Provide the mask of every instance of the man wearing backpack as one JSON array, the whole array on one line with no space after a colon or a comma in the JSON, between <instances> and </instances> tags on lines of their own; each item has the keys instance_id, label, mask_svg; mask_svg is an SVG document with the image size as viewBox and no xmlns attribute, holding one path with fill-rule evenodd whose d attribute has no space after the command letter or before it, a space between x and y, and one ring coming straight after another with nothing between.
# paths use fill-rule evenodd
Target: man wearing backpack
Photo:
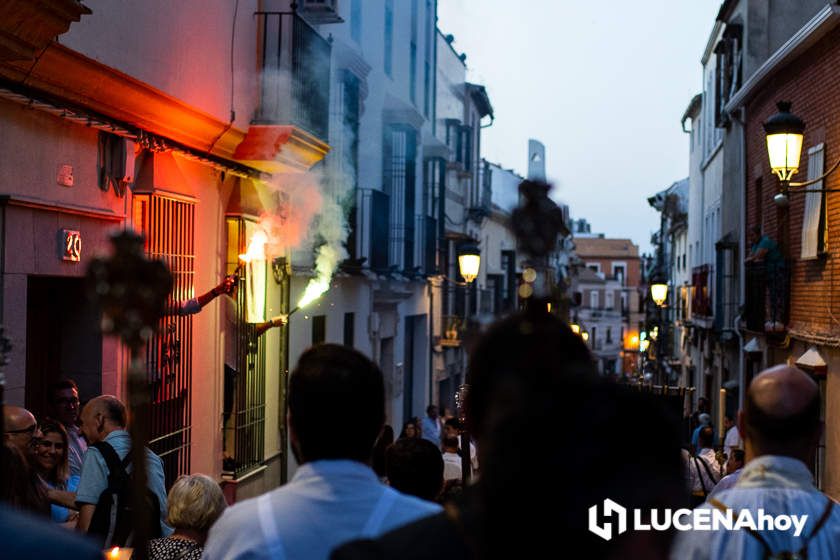
<instances>
[{"instance_id":1,"label":"man wearing backpack","mask_svg":"<svg viewBox=\"0 0 840 560\"><path fill-rule=\"evenodd\" d=\"M121 527L110 527L110 532L123 535L131 531L131 527L126 527L121 514L127 506L127 500L123 499L131 491L126 488L130 481L131 465L126 461L133 444L126 428L126 407L114 396L104 395L92 399L81 412L81 430L89 445L83 461L80 480L76 496L76 502L80 511L78 525L79 530L97 534L105 539L105 545L124 544L107 538L109 531L107 518L113 516ZM165 523L167 508L167 499L162 461L159 457L147 449L147 486L149 490L149 503L156 505L159 511L155 517L159 519L159 526L153 525L151 529L153 536L167 536L172 530ZM117 511L106 511L110 507Z\"/></svg>"},{"instance_id":2,"label":"man wearing backpack","mask_svg":"<svg viewBox=\"0 0 840 560\"><path fill-rule=\"evenodd\" d=\"M808 375L796 368L780 365L763 372L752 381L746 395L744 408L739 414L739 428L744 441L746 464L734 486L715 495L699 508L731 509L736 520L742 511L750 511L754 520L759 518L759 510L768 516L808 516L798 537L794 529L757 530L753 529L679 532L671 552L671 558L712 559L745 558L840 558L840 508L814 486L812 475L814 461L822 429L820 418L820 395L818 386Z\"/></svg>"}]
</instances>

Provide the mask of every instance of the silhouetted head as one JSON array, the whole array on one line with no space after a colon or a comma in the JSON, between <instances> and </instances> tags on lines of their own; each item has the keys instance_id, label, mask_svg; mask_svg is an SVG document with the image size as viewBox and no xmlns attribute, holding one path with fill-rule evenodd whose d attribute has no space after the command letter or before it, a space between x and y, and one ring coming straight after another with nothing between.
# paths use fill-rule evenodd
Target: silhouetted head
<instances>
[{"instance_id":1,"label":"silhouetted head","mask_svg":"<svg viewBox=\"0 0 840 560\"><path fill-rule=\"evenodd\" d=\"M764 371L753 379L747 392L744 409L741 414L739 424L747 453L747 460L762 455L781 455L795 458L811 465L821 435L820 406L820 395L818 386L806 373L794 367L780 365Z\"/></svg>"},{"instance_id":2,"label":"silhouetted head","mask_svg":"<svg viewBox=\"0 0 840 560\"><path fill-rule=\"evenodd\" d=\"M434 502L442 490L444 464L440 450L430 441L420 438L406 438L397 441L386 450L386 469L388 481L391 486L401 492Z\"/></svg>"},{"instance_id":3,"label":"silhouetted head","mask_svg":"<svg viewBox=\"0 0 840 560\"><path fill-rule=\"evenodd\" d=\"M539 557L561 543L565 552L584 550L587 557L600 558L618 554L628 557L667 558L671 535L667 533L629 531L607 542L588 530L589 509L609 498L628 509L677 508L687 503L677 422L662 405L661 399L603 380L594 373L590 354L583 341L555 317L534 310L506 319L491 328L479 342L469 364L471 388L467 396L467 421L478 436L481 470L472 502L474 519L466 516L467 531L474 531L480 558ZM545 504L551 504L552 515L543 514ZM644 427L645 438L638 438L640 425Z\"/></svg>"},{"instance_id":4,"label":"silhouetted head","mask_svg":"<svg viewBox=\"0 0 840 560\"><path fill-rule=\"evenodd\" d=\"M303 353L290 377L288 399L290 435L292 443L302 462L329 459L347 459L363 462L370 460L374 443L384 424L384 384L382 374L376 364L359 352L347 346L332 344L321 344L312 347ZM339 431L335 425L343 426Z\"/></svg>"},{"instance_id":5,"label":"silhouetted head","mask_svg":"<svg viewBox=\"0 0 840 560\"><path fill-rule=\"evenodd\" d=\"M52 416L59 421L66 427L75 425L79 418L80 407L79 392L76 383L71 379L63 379L51 385L49 392L51 412Z\"/></svg>"},{"instance_id":6,"label":"silhouetted head","mask_svg":"<svg viewBox=\"0 0 840 560\"><path fill-rule=\"evenodd\" d=\"M710 426L706 426L700 429L698 440L700 449L712 448L714 444L714 431Z\"/></svg>"},{"instance_id":7,"label":"silhouetted head","mask_svg":"<svg viewBox=\"0 0 840 560\"><path fill-rule=\"evenodd\" d=\"M465 400L466 420L469 433L480 441L486 430L486 425L494 411L490 403L504 403L506 393L525 387L534 387L577 378L595 377L596 373L592 356L583 340L558 318L543 311L534 310L518 314L497 323L479 340L471 354L467 372L469 387Z\"/></svg>"}]
</instances>

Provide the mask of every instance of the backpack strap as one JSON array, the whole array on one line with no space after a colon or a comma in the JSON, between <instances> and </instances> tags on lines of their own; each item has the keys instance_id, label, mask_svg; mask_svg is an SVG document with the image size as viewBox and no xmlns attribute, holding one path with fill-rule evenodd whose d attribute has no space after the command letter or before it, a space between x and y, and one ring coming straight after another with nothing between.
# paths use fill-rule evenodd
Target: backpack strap
<instances>
[{"instance_id":1,"label":"backpack strap","mask_svg":"<svg viewBox=\"0 0 840 560\"><path fill-rule=\"evenodd\" d=\"M108 443L104 441L93 443L91 446L98 450L106 462L109 472L109 484L111 477L126 476L125 466L123 464L114 448ZM131 455L129 454L126 459Z\"/></svg>"},{"instance_id":2,"label":"backpack strap","mask_svg":"<svg viewBox=\"0 0 840 560\"><path fill-rule=\"evenodd\" d=\"M697 457L704 466L706 472L710 479L713 483L717 483L719 479L716 478L713 474L709 465L709 464L703 457L697 456Z\"/></svg>"},{"instance_id":3,"label":"backpack strap","mask_svg":"<svg viewBox=\"0 0 840 560\"><path fill-rule=\"evenodd\" d=\"M702 463L707 474L709 478L713 485L717 483L718 481L712 473L707 461L702 457L695 455L693 457L698 475L700 481L704 496L708 495L709 491L707 491L703 478L702 474L700 471L699 463Z\"/></svg>"},{"instance_id":4,"label":"backpack strap","mask_svg":"<svg viewBox=\"0 0 840 560\"><path fill-rule=\"evenodd\" d=\"M810 541L821 529L829 519L834 505L833 501L829 498L827 498L827 502L823 512L821 516L817 522L814 528L811 532L805 539L805 544L801 550L806 550Z\"/></svg>"}]
</instances>

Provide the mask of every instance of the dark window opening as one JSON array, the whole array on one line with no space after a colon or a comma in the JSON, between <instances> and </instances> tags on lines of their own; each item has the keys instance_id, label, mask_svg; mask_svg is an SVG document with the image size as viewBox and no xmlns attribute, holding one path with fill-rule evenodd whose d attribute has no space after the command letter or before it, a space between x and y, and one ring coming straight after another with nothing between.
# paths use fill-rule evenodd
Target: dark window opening
<instances>
[{"instance_id":1,"label":"dark window opening","mask_svg":"<svg viewBox=\"0 0 840 560\"><path fill-rule=\"evenodd\" d=\"M353 347L354 345L354 338L355 316L354 312L348 312L344 314L343 344L346 346Z\"/></svg>"},{"instance_id":2,"label":"dark window opening","mask_svg":"<svg viewBox=\"0 0 840 560\"><path fill-rule=\"evenodd\" d=\"M318 315L312 317L312 333L311 342L313 345L325 342L326 338L326 315Z\"/></svg>"}]
</instances>

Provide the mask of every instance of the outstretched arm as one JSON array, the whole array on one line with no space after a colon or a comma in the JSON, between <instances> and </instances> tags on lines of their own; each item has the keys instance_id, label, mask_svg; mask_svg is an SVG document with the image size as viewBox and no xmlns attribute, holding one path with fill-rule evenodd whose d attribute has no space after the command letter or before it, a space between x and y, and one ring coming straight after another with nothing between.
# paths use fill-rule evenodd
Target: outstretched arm
<instances>
[{"instance_id":1,"label":"outstretched arm","mask_svg":"<svg viewBox=\"0 0 840 560\"><path fill-rule=\"evenodd\" d=\"M220 295L232 293L238 279L235 275L230 275L225 277L221 283L210 290L192 299L184 301L176 302L174 304L167 314L184 316L198 313L205 306Z\"/></svg>"},{"instance_id":2,"label":"outstretched arm","mask_svg":"<svg viewBox=\"0 0 840 560\"><path fill-rule=\"evenodd\" d=\"M256 335L259 336L261 335L273 327L285 325L287 323L288 315L280 315L274 317L268 321L261 323L257 323L255 330Z\"/></svg>"}]
</instances>

